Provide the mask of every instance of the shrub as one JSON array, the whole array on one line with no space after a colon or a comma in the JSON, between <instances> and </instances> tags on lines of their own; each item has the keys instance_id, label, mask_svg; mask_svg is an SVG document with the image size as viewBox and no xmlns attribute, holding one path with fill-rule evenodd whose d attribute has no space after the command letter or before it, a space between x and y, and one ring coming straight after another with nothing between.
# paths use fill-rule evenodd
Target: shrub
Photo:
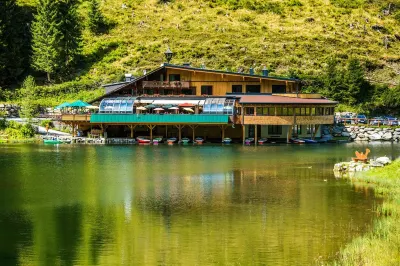
<instances>
[{"instance_id":1,"label":"shrub","mask_svg":"<svg viewBox=\"0 0 400 266\"><path fill-rule=\"evenodd\" d=\"M20 132L22 136L22 137L26 138L30 138L34 136L36 132L35 128L29 123L25 124L21 127Z\"/></svg>"},{"instance_id":2,"label":"shrub","mask_svg":"<svg viewBox=\"0 0 400 266\"><path fill-rule=\"evenodd\" d=\"M345 8L356 8L360 7L364 4L364 0L330 0L330 2L334 5L338 7Z\"/></svg>"},{"instance_id":3,"label":"shrub","mask_svg":"<svg viewBox=\"0 0 400 266\"><path fill-rule=\"evenodd\" d=\"M49 128L53 128L54 126L53 122L51 121L53 120L47 119L46 120L42 120L40 123L40 126L44 127L48 126Z\"/></svg>"}]
</instances>

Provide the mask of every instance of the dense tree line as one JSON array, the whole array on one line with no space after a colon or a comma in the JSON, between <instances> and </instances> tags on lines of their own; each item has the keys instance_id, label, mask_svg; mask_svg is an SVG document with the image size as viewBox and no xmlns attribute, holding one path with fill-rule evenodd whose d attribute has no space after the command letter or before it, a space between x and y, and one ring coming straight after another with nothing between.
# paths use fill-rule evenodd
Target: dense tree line
<instances>
[{"instance_id":1,"label":"dense tree line","mask_svg":"<svg viewBox=\"0 0 400 266\"><path fill-rule=\"evenodd\" d=\"M26 6L22 7L16 4L16 0L0 0L0 87L6 88L13 84L15 84L30 72L34 70L47 75L47 81L62 80L61 77L72 72L80 55L82 41L81 34L83 26L87 25L89 30L96 34L101 32L105 25L105 21L100 11L98 0L88 0L89 4L88 16L84 22L78 15L77 9L81 1L77 0L39 0L36 6L36 10L32 10Z\"/></svg>"}]
</instances>

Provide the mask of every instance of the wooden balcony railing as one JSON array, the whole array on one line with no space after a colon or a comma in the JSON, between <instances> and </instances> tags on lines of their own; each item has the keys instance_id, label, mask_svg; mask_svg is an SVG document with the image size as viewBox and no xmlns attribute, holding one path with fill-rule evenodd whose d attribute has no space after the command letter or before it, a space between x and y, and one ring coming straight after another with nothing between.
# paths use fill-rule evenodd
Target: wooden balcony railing
<instances>
[{"instance_id":1,"label":"wooden balcony railing","mask_svg":"<svg viewBox=\"0 0 400 266\"><path fill-rule=\"evenodd\" d=\"M165 89L184 88L189 89L190 87L190 82L184 81L170 81L172 82L164 81L143 81L143 88L161 88Z\"/></svg>"},{"instance_id":2,"label":"wooden balcony railing","mask_svg":"<svg viewBox=\"0 0 400 266\"><path fill-rule=\"evenodd\" d=\"M63 114L61 120L64 121L73 121L86 122L90 122L91 115L89 114Z\"/></svg>"}]
</instances>

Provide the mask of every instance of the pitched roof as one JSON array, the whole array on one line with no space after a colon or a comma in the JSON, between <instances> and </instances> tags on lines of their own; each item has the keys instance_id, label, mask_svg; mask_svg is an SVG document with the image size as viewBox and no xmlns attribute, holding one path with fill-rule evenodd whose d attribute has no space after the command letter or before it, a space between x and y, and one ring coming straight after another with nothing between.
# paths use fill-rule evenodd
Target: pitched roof
<instances>
[{"instance_id":1,"label":"pitched roof","mask_svg":"<svg viewBox=\"0 0 400 266\"><path fill-rule=\"evenodd\" d=\"M335 105L339 102L329 100L327 99L319 98L321 99L307 99L303 98L287 97L283 96L265 95L242 95L244 96L240 96L239 104L240 103L249 104L249 103L278 104L328 104Z\"/></svg>"}]
</instances>

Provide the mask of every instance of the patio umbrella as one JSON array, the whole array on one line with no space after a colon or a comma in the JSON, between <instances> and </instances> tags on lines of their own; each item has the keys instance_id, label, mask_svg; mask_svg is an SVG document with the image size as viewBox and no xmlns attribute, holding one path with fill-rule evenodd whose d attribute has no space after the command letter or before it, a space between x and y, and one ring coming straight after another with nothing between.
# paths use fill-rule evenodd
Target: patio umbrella
<instances>
[{"instance_id":1,"label":"patio umbrella","mask_svg":"<svg viewBox=\"0 0 400 266\"><path fill-rule=\"evenodd\" d=\"M144 107L147 109L152 109L158 107L155 105L151 104Z\"/></svg>"},{"instance_id":2,"label":"patio umbrella","mask_svg":"<svg viewBox=\"0 0 400 266\"><path fill-rule=\"evenodd\" d=\"M162 108L155 108L154 111L164 111L164 109Z\"/></svg>"},{"instance_id":3,"label":"patio umbrella","mask_svg":"<svg viewBox=\"0 0 400 266\"><path fill-rule=\"evenodd\" d=\"M56 110L64 108L69 107L70 103L66 102L63 103L59 105L54 108Z\"/></svg>"},{"instance_id":4,"label":"patio umbrella","mask_svg":"<svg viewBox=\"0 0 400 266\"><path fill-rule=\"evenodd\" d=\"M170 104L166 104L166 105L161 106L165 109L168 109L174 106Z\"/></svg>"},{"instance_id":5,"label":"patio umbrella","mask_svg":"<svg viewBox=\"0 0 400 266\"><path fill-rule=\"evenodd\" d=\"M193 107L196 105L189 103L182 103L184 104L179 104L179 107Z\"/></svg>"},{"instance_id":6,"label":"patio umbrella","mask_svg":"<svg viewBox=\"0 0 400 266\"><path fill-rule=\"evenodd\" d=\"M137 107L136 110L146 110L148 109L142 106L139 107Z\"/></svg>"},{"instance_id":7,"label":"patio umbrella","mask_svg":"<svg viewBox=\"0 0 400 266\"><path fill-rule=\"evenodd\" d=\"M172 108L167 108L170 110L179 110L179 107L170 107Z\"/></svg>"},{"instance_id":8,"label":"patio umbrella","mask_svg":"<svg viewBox=\"0 0 400 266\"><path fill-rule=\"evenodd\" d=\"M76 101L68 105L68 107L80 107L78 108L85 107L89 106L91 105L87 103L80 100L79 100L77 101Z\"/></svg>"},{"instance_id":9,"label":"patio umbrella","mask_svg":"<svg viewBox=\"0 0 400 266\"><path fill-rule=\"evenodd\" d=\"M100 108L97 106L89 105L91 106L87 106L84 108L90 109L94 109L95 110Z\"/></svg>"},{"instance_id":10,"label":"patio umbrella","mask_svg":"<svg viewBox=\"0 0 400 266\"><path fill-rule=\"evenodd\" d=\"M194 112L194 110L190 108L183 108L183 110L190 112Z\"/></svg>"}]
</instances>

